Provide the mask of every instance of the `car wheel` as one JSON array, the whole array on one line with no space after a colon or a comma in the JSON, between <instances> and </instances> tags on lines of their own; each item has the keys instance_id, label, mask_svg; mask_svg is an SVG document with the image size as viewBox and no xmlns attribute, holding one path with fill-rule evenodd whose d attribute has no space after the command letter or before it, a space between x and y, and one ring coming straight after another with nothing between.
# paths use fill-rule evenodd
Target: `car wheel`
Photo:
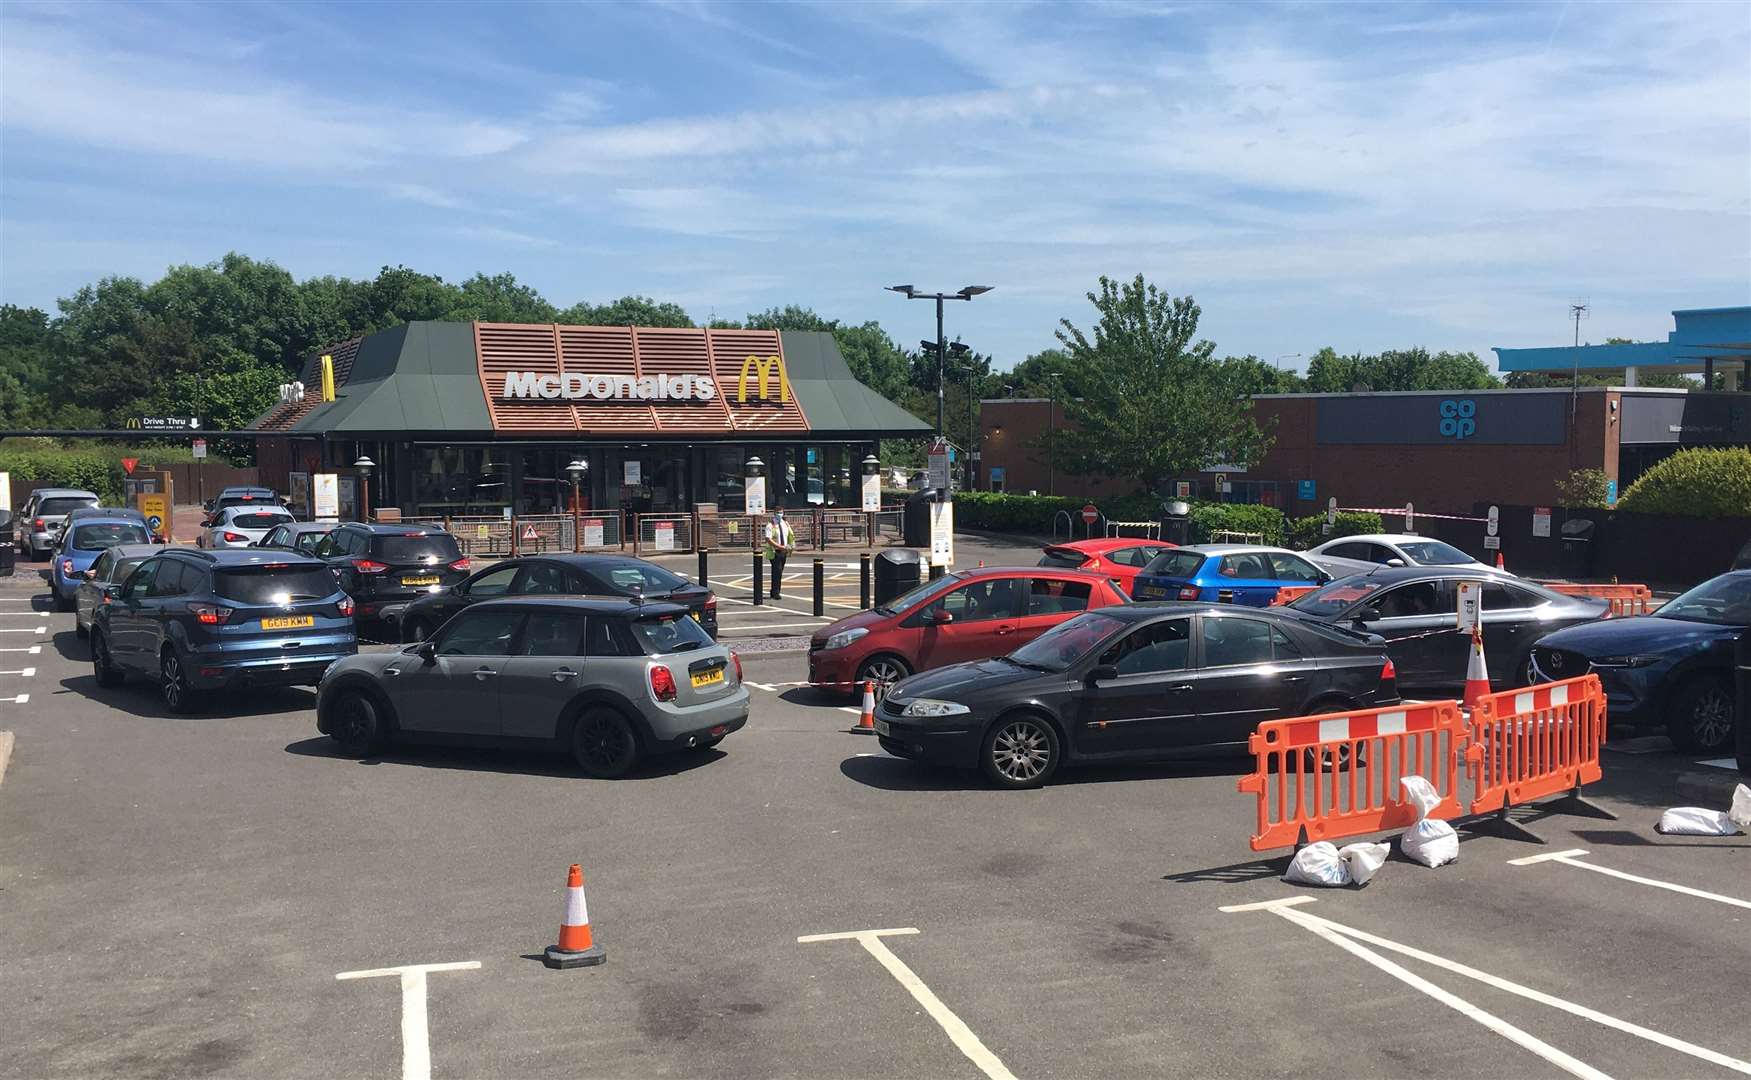
<instances>
[{"instance_id":1,"label":"car wheel","mask_svg":"<svg viewBox=\"0 0 1751 1080\"><path fill-rule=\"evenodd\" d=\"M65 596L57 589L54 592L54 605L56 610L60 612L66 612L73 611L75 606L73 601Z\"/></svg>"},{"instance_id":2,"label":"car wheel","mask_svg":"<svg viewBox=\"0 0 1751 1080\"><path fill-rule=\"evenodd\" d=\"M426 640L430 637L432 630L431 624L423 618L415 618L403 624L401 639L402 643L418 643Z\"/></svg>"},{"instance_id":3,"label":"car wheel","mask_svg":"<svg viewBox=\"0 0 1751 1080\"><path fill-rule=\"evenodd\" d=\"M985 736L981 756L981 767L987 778L1000 787L1011 789L1025 789L1041 787L1055 772L1061 756L1059 739L1051 724L1039 716L1023 714L1000 719Z\"/></svg>"},{"instance_id":4,"label":"car wheel","mask_svg":"<svg viewBox=\"0 0 1751 1080\"><path fill-rule=\"evenodd\" d=\"M1724 751L1733 739L1734 703L1731 686L1725 678L1710 675L1694 677L1683 684L1673 697L1667 712L1667 730L1675 746L1682 751L1694 753L1711 753Z\"/></svg>"},{"instance_id":5,"label":"car wheel","mask_svg":"<svg viewBox=\"0 0 1751 1080\"><path fill-rule=\"evenodd\" d=\"M878 655L867 660L861 665L856 676L857 685L853 693L861 697L862 685L866 680L874 683L874 695L877 702L884 699L889 689L897 682L909 676L911 672L907 664L898 658L890 655Z\"/></svg>"},{"instance_id":6,"label":"car wheel","mask_svg":"<svg viewBox=\"0 0 1751 1080\"><path fill-rule=\"evenodd\" d=\"M382 711L376 702L366 693L356 690L343 690L338 693L331 704L328 725L331 738L348 755L362 757L368 756L380 750L388 742L388 730Z\"/></svg>"},{"instance_id":7,"label":"car wheel","mask_svg":"<svg viewBox=\"0 0 1751 1080\"><path fill-rule=\"evenodd\" d=\"M188 685L185 667L173 648L167 648L161 658L160 675L160 692L165 705L172 713L187 714L196 711L201 705L201 695Z\"/></svg>"},{"instance_id":8,"label":"car wheel","mask_svg":"<svg viewBox=\"0 0 1751 1080\"><path fill-rule=\"evenodd\" d=\"M90 628L78 620L76 615L75 629L76 637L83 639L90 637Z\"/></svg>"},{"instance_id":9,"label":"car wheel","mask_svg":"<svg viewBox=\"0 0 1751 1080\"><path fill-rule=\"evenodd\" d=\"M631 722L617 710L603 707L586 710L574 723L572 735L573 755L581 769L593 778L611 779L623 776L633 767L639 756L638 738Z\"/></svg>"},{"instance_id":10,"label":"car wheel","mask_svg":"<svg viewBox=\"0 0 1751 1080\"><path fill-rule=\"evenodd\" d=\"M101 687L112 687L120 685L124 680L124 673L114 663L105 637L99 633L91 633L91 650L96 684Z\"/></svg>"}]
</instances>

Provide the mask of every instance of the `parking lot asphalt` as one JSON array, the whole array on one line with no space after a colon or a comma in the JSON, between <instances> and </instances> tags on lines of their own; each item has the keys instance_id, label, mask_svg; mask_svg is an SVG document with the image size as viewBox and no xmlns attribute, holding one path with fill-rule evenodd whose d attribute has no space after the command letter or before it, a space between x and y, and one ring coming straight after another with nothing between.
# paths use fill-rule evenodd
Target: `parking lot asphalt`
<instances>
[{"instance_id":1,"label":"parking lot asphalt","mask_svg":"<svg viewBox=\"0 0 1751 1080\"><path fill-rule=\"evenodd\" d=\"M714 750L655 761L624 781L583 780L564 758L494 751L401 747L367 762L338 757L315 731L312 692L296 689L218 701L203 715L173 718L142 683L98 690L70 615L44 613L46 596L0 589L0 650L0 691L0 725L18 738L0 793L0 996L7 1018L0 1076L409 1076L403 1025L423 980L431 1075L644 1077L1705 1076L1751 1072L1743 983L1751 948L1751 838L1661 838L1651 826L1702 765L1657 745L1607 753L1606 778L1587 792L1619 820L1516 811L1546 846L1465 833L1459 862L1433 871L1395 857L1365 890L1316 890L1279 881L1286 854L1250 851L1251 802L1234 791L1245 759L1073 771L1040 792L996 792L973 777L892 760L852 727L856 709L807 687L797 640L751 630L744 675L756 693L750 725ZM537 958L558 932L567 865L582 863L603 967L551 972ZM479 968L342 981L336 975L411 965L472 964ZM798 942L798 938L881 929L917 933ZM1574 849L1589 854L1517 867L1508 860ZM1314 901L1288 909L1221 910L1301 896Z\"/></svg>"}]
</instances>

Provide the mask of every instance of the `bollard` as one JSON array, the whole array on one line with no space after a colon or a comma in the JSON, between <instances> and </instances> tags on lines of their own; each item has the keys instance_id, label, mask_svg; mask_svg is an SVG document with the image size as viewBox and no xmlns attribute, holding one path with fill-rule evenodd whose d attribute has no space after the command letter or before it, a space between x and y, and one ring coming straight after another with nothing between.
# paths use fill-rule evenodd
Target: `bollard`
<instances>
[{"instance_id":1,"label":"bollard","mask_svg":"<svg viewBox=\"0 0 1751 1080\"><path fill-rule=\"evenodd\" d=\"M703 547L697 552L698 566L697 583L702 587L708 587L709 583L708 576L708 553Z\"/></svg>"},{"instance_id":2,"label":"bollard","mask_svg":"<svg viewBox=\"0 0 1751 1080\"><path fill-rule=\"evenodd\" d=\"M763 603L762 599L764 568L760 551L756 548L753 555L752 578L752 602L756 607Z\"/></svg>"},{"instance_id":3,"label":"bollard","mask_svg":"<svg viewBox=\"0 0 1751 1080\"><path fill-rule=\"evenodd\" d=\"M942 565L933 562L930 566L928 575L928 579L933 581L942 578L946 571Z\"/></svg>"},{"instance_id":4,"label":"bollard","mask_svg":"<svg viewBox=\"0 0 1751 1080\"><path fill-rule=\"evenodd\" d=\"M872 580L872 570L871 555L867 552L860 554L860 609L865 610L870 609L872 600L871 592Z\"/></svg>"},{"instance_id":5,"label":"bollard","mask_svg":"<svg viewBox=\"0 0 1751 1080\"><path fill-rule=\"evenodd\" d=\"M815 557L813 561L813 614L818 617L823 616L824 612L824 562L823 558Z\"/></svg>"}]
</instances>

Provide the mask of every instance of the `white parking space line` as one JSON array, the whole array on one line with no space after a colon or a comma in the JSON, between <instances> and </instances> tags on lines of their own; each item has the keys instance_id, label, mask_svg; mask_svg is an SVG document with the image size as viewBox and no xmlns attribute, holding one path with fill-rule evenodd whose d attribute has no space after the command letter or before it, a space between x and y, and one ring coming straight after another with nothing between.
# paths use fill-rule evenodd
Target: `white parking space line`
<instances>
[{"instance_id":1,"label":"white parking space line","mask_svg":"<svg viewBox=\"0 0 1751 1080\"><path fill-rule=\"evenodd\" d=\"M27 667L22 669L0 670L0 675L17 675L23 677L33 677L36 671L35 667Z\"/></svg>"},{"instance_id":2,"label":"white parking space line","mask_svg":"<svg viewBox=\"0 0 1751 1080\"><path fill-rule=\"evenodd\" d=\"M22 705L28 703L29 699L29 694L17 694L14 698L10 699L10 703ZM5 702L9 699L0 698L0 702Z\"/></svg>"},{"instance_id":3,"label":"white parking space line","mask_svg":"<svg viewBox=\"0 0 1751 1080\"><path fill-rule=\"evenodd\" d=\"M767 629L796 629L801 623L797 622L784 622L782 623L773 623L746 625L720 626L720 637L731 632L740 632ZM806 622L815 620L802 620Z\"/></svg>"},{"instance_id":4,"label":"white parking space line","mask_svg":"<svg viewBox=\"0 0 1751 1080\"><path fill-rule=\"evenodd\" d=\"M40 654L42 647L39 645L33 645L28 647L0 648L0 652L20 652L32 655Z\"/></svg>"},{"instance_id":5,"label":"white parking space line","mask_svg":"<svg viewBox=\"0 0 1751 1080\"><path fill-rule=\"evenodd\" d=\"M882 936L920 934L919 929L910 927L800 936L796 939L799 944L852 939L858 941L918 1002L949 1036L957 1048L991 1080L1015 1080L1013 1075L952 1010L948 1008L920 978L881 941Z\"/></svg>"},{"instance_id":6,"label":"white parking space line","mask_svg":"<svg viewBox=\"0 0 1751 1080\"><path fill-rule=\"evenodd\" d=\"M1736 760L1732 758L1719 758L1699 761L1698 764L1704 766L1734 771L1738 769L1738 765Z\"/></svg>"},{"instance_id":7,"label":"white parking space line","mask_svg":"<svg viewBox=\"0 0 1751 1080\"><path fill-rule=\"evenodd\" d=\"M1751 909L1751 901L1739 899L1712 893L1677 884L1631 874L1608 867L1584 861L1580 857L1590 854L1586 849L1571 849L1563 851L1508 860L1509 865L1525 866L1543 862L1556 862L1624 880L1746 909Z\"/></svg>"},{"instance_id":8,"label":"white parking space line","mask_svg":"<svg viewBox=\"0 0 1751 1080\"><path fill-rule=\"evenodd\" d=\"M29 628L8 628L0 627L0 633L14 633L40 635L44 633L46 627L39 625Z\"/></svg>"},{"instance_id":9,"label":"white parking space line","mask_svg":"<svg viewBox=\"0 0 1751 1080\"><path fill-rule=\"evenodd\" d=\"M1751 1063L1512 982L1446 958L1386 939L1298 909L1294 906L1315 902L1313 897L1299 896L1261 903L1221 908L1222 912L1269 911L1350 950L1354 939L1440 968L1501 990L1746 1075L1751 1075ZM1521 1035L1586 1071L1579 1072L1500 1028L1486 1025L1577 1075L1596 1076L1603 1075L1521 1031ZM1482 1022L1489 1016L1466 1003L1435 987L1416 987ZM1365 948L1357 953L1382 970L1393 963ZM1394 974L1415 986L1421 980L1400 968ZM1505 1021L1490 1017L1509 1028Z\"/></svg>"},{"instance_id":10,"label":"white parking space line","mask_svg":"<svg viewBox=\"0 0 1751 1080\"><path fill-rule=\"evenodd\" d=\"M482 965L477 961L469 961L373 969L339 973L335 975L336 981L399 976L402 993L402 1009L401 1032L403 1055L402 1080L430 1080L431 1072L427 1001L427 973L479 969Z\"/></svg>"}]
</instances>

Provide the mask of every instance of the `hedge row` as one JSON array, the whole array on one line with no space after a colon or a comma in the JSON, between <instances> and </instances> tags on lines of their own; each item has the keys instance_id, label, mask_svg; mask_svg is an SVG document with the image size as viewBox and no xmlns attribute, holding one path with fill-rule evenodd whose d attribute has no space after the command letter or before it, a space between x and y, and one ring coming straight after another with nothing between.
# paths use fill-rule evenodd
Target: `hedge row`
<instances>
[{"instance_id":1,"label":"hedge row","mask_svg":"<svg viewBox=\"0 0 1751 1080\"><path fill-rule=\"evenodd\" d=\"M1632 512L1670 514L1707 518L1740 517L1751 516L1751 448L1694 448L1682 450L1654 464L1624 492L1618 503L1618 509Z\"/></svg>"},{"instance_id":2,"label":"hedge row","mask_svg":"<svg viewBox=\"0 0 1751 1080\"><path fill-rule=\"evenodd\" d=\"M126 474L120 460L125 457L133 457L150 464L160 466L192 460L192 454L188 447L95 445L62 445L57 440L40 437L19 437L0 441L0 472L10 473L10 484L15 505L22 505L31 488L64 487L89 490L99 495L106 505L119 505L124 491L123 480Z\"/></svg>"},{"instance_id":3,"label":"hedge row","mask_svg":"<svg viewBox=\"0 0 1751 1080\"><path fill-rule=\"evenodd\" d=\"M1078 536L1083 531L1079 512L1090 500L1109 521L1158 521L1162 515L1161 501L1153 496L1139 495L1085 499L984 492L963 492L955 494L956 527L1038 535L1052 535L1055 516L1062 511L1071 514ZM1189 536L1194 543L1208 542L1212 534L1221 531L1262 534L1266 544L1281 544L1285 537L1287 521L1281 510L1264 505L1196 502L1191 504Z\"/></svg>"}]
</instances>

